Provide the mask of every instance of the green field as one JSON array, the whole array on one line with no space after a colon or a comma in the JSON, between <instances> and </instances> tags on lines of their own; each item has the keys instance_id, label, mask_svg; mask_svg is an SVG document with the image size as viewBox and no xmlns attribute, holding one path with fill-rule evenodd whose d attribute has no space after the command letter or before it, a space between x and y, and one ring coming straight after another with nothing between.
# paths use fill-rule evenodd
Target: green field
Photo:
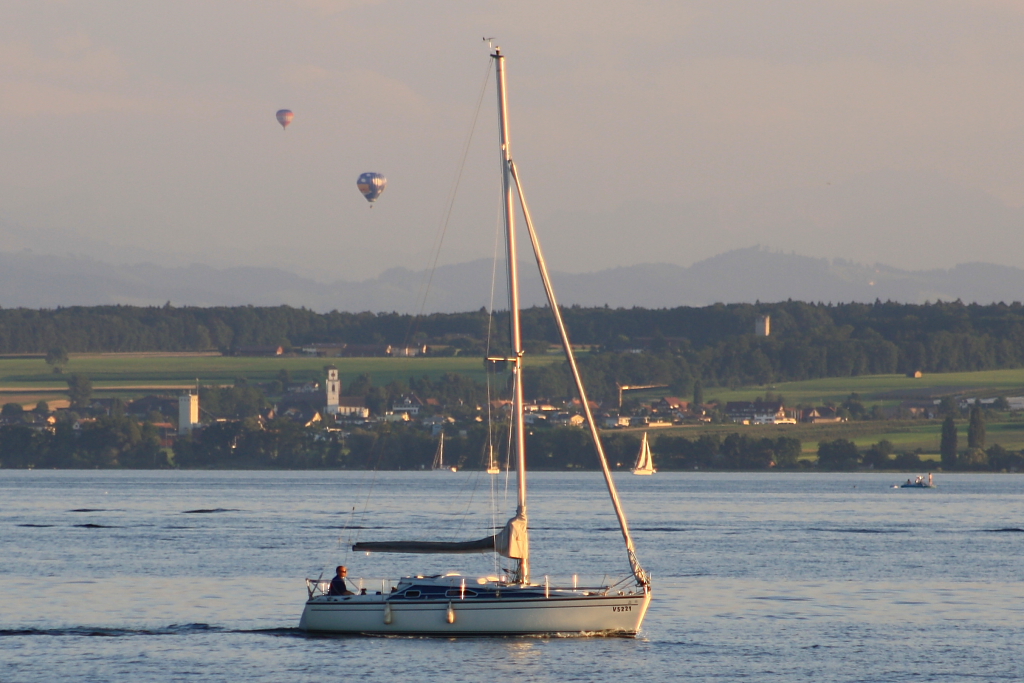
<instances>
[{"instance_id":1,"label":"green field","mask_svg":"<svg viewBox=\"0 0 1024 683\"><path fill-rule=\"evenodd\" d=\"M788 404L823 405L826 401L841 402L852 392L859 393L865 406L898 404L902 400L920 398L938 398L945 395L966 393L986 396L1009 395L1024 395L1024 368L1004 370L937 374L928 374L916 379L898 375L881 375L822 379L774 384L769 386L739 388L734 390L722 388L709 388L705 390L706 400L733 401L752 400L768 391L783 395Z\"/></svg>"},{"instance_id":2,"label":"green field","mask_svg":"<svg viewBox=\"0 0 1024 683\"><path fill-rule=\"evenodd\" d=\"M217 354L72 354L64 375L57 374L40 358L0 358L0 391L4 401L28 402L58 395L66 390L66 374L81 373L91 378L97 396L111 395L134 396L156 391L192 386L198 380L204 384L231 384L240 376L254 382L273 381L282 369L288 369L294 382L323 378L323 366L330 364L337 366L344 386L362 373L369 373L375 385L385 385L394 380L407 381L411 376L436 378L447 372L461 373L483 383L485 376L482 360L476 357L422 358L315 358L286 356L280 357L228 357ZM558 356L539 356L528 360L527 364L559 362Z\"/></svg>"},{"instance_id":3,"label":"green field","mask_svg":"<svg viewBox=\"0 0 1024 683\"><path fill-rule=\"evenodd\" d=\"M288 369L294 380L320 379L324 365L332 364L338 367L343 382L350 381L361 373L369 373L377 386L415 376L437 377L446 372L458 372L482 382L485 374L481 360L475 357L425 358L316 358L285 356L279 357L231 357L208 353L154 354L72 354L65 373L81 372L91 379L98 390L111 386L130 388L157 385L188 386L198 378L203 384L227 384L242 376L256 382L274 380L282 369ZM895 404L905 399L932 398L961 393L984 395L1024 395L1024 369L926 375L918 380L899 375L885 375L822 379L734 389L711 387L705 389L706 400L732 401L751 400L770 391L784 396L787 404L821 405L828 401L840 403L852 392L857 392L866 406ZM66 387L65 378L52 372L41 358L9 358L0 358L0 391L25 390L59 390ZM561 362L561 355L527 356L527 365ZM628 395L643 400L657 399L667 390L653 390Z\"/></svg>"}]
</instances>

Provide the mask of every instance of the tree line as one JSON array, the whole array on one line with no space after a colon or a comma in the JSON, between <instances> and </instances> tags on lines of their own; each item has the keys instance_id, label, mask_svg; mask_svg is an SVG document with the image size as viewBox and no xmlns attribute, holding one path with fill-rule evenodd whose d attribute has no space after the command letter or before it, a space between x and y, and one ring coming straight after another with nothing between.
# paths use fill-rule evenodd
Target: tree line
<instances>
[{"instance_id":1,"label":"tree line","mask_svg":"<svg viewBox=\"0 0 1024 683\"><path fill-rule=\"evenodd\" d=\"M877 301L873 304L826 304L789 301L771 304L739 304L659 309L564 308L563 312L574 343L590 345L604 358L589 361L589 373L598 384L607 375L608 383L667 383L684 393L696 378L706 386L734 386L820 378L917 371L945 372L1008 368L1024 366L1024 307L1020 303L983 305L942 302L920 305ZM60 308L52 310L0 309L0 353L49 353L56 368L67 363L58 352L193 351L216 349L226 352L245 346L280 345L291 347L320 342L444 345L446 353L483 354L487 338L499 349L507 337L505 316L489 317L485 311L415 316L392 313L320 313L293 307L172 307L105 306ZM535 352L559 340L546 308L531 308L523 312L523 333L528 351ZM557 373L532 380L538 394L564 391L565 375ZM771 336L754 337L754 321L760 315L771 315Z\"/></svg>"},{"instance_id":2,"label":"tree line","mask_svg":"<svg viewBox=\"0 0 1024 683\"><path fill-rule=\"evenodd\" d=\"M71 421L59 421L53 430L35 430L25 425L0 426L0 468L77 468L84 469L135 468L420 470L430 468L439 438L415 426L388 422L344 432L304 427L288 419L273 419L263 423L254 418L216 423L176 440L172 449L162 448L153 423L115 414L83 423L76 429ZM812 469L827 471L889 470L918 471L929 464L922 462L920 450L896 452L892 444L884 440L862 450L846 439L819 442L816 461L800 458L802 443L793 437L759 438L733 432L727 435L704 434L696 438L660 435L651 443L659 471L725 470L753 471ZM594 446L584 430L570 428L534 429L527 436L528 467L532 470L596 470L598 466ZM489 440L486 426L477 425L447 436L445 444L446 462L471 471L486 468L492 447L497 463L506 463L507 436L501 427L492 427ZM944 431L942 462L943 471L1024 471L1024 453L975 440L966 449L949 451ZM625 470L632 466L640 447L640 439L632 433L613 433L602 436L604 449L613 469Z\"/></svg>"}]
</instances>

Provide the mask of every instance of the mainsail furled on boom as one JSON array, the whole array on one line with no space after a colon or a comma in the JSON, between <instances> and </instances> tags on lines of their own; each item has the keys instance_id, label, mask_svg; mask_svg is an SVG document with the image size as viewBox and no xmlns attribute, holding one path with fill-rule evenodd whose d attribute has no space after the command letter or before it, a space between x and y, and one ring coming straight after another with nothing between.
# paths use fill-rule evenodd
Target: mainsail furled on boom
<instances>
[{"instance_id":1,"label":"mainsail furled on boom","mask_svg":"<svg viewBox=\"0 0 1024 683\"><path fill-rule=\"evenodd\" d=\"M352 546L353 551L422 554L459 554L496 552L504 557L522 560L528 556L528 535L527 520L518 514L508 521L503 530L497 534L479 540L462 542L402 541L367 542L357 543Z\"/></svg>"}]
</instances>

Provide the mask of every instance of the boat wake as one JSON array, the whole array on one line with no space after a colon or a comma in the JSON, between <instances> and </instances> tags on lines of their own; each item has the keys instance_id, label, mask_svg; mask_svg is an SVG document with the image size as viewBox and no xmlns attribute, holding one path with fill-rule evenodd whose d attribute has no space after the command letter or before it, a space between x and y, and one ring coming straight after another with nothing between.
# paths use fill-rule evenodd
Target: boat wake
<instances>
[{"instance_id":1,"label":"boat wake","mask_svg":"<svg viewBox=\"0 0 1024 683\"><path fill-rule=\"evenodd\" d=\"M882 529L860 528L812 528L807 531L835 533L875 534L896 534L909 533L908 529Z\"/></svg>"},{"instance_id":2,"label":"boat wake","mask_svg":"<svg viewBox=\"0 0 1024 683\"><path fill-rule=\"evenodd\" d=\"M306 637L307 634L296 628L240 629L231 629L214 626L204 623L192 623L190 624L172 624L166 627L146 629L82 626L76 626L50 629L26 628L0 629L0 637L37 637L41 636L60 637L106 637L110 638L142 636L169 636L192 635L202 633L253 634Z\"/></svg>"}]
</instances>

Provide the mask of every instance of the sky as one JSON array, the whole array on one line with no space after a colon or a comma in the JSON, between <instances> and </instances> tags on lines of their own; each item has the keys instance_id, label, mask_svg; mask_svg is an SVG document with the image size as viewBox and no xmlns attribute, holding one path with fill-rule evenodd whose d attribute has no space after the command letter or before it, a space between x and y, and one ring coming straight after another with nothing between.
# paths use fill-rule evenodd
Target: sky
<instances>
[{"instance_id":1,"label":"sky","mask_svg":"<svg viewBox=\"0 0 1024 683\"><path fill-rule=\"evenodd\" d=\"M970 260L1024 266L1024 0L691 0L612 2L388 0L5 0L0 43L0 251L75 254L113 263L279 267L323 281L365 279L399 266L413 269L490 257L494 252L499 200L494 84L485 36L494 36L506 57L513 153L552 269L577 273L644 263L690 264L726 251L758 244L774 250L912 269L944 268ZM371 211L354 182L366 170L387 175L389 186ZM295 111L294 123L284 132L273 116L282 107Z\"/></svg>"}]
</instances>

